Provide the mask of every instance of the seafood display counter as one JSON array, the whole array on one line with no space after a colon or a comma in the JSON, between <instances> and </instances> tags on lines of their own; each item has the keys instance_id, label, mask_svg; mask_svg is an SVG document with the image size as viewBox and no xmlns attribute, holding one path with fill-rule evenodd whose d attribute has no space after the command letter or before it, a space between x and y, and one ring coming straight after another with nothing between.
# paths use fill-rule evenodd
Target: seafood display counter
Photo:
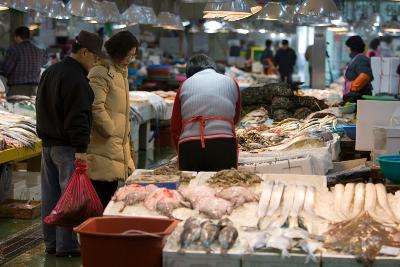
<instances>
[{"instance_id":1,"label":"seafood display counter","mask_svg":"<svg viewBox=\"0 0 400 267\"><path fill-rule=\"evenodd\" d=\"M308 261L314 266L350 266L358 261L369 267L373 262L377 266L400 266L400 232L398 228L400 221L400 191L393 194L387 192L384 184L360 183L337 184L328 189L326 176L282 174L256 174L244 171L226 170L216 173L200 172L184 179L175 190L149 184L138 185L144 179L140 175L130 178L126 185L117 191L105 210L104 215L114 215L148 217L170 217L181 221L173 233L169 236L163 251L164 266L183 267L198 265L217 266L264 266L268 263L272 266L301 266ZM146 172L146 182L151 182L151 176L159 182L166 182L157 175L170 176L175 179L183 174L170 169L162 172Z\"/></svg>"},{"instance_id":2,"label":"seafood display counter","mask_svg":"<svg viewBox=\"0 0 400 267\"><path fill-rule=\"evenodd\" d=\"M17 162L22 161L33 158L38 157L41 155L41 148L42 150L41 142L37 142L36 144L35 142L34 148L27 148L23 147L17 148L12 148L1 151L0 152L0 164L2 164L10 162Z\"/></svg>"}]
</instances>

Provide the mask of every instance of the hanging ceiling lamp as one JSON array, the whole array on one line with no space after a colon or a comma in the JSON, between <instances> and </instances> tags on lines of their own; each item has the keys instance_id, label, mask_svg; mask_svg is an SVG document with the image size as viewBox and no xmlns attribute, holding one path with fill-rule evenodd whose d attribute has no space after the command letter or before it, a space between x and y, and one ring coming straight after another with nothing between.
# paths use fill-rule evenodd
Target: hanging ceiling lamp
<instances>
[{"instance_id":1,"label":"hanging ceiling lamp","mask_svg":"<svg viewBox=\"0 0 400 267\"><path fill-rule=\"evenodd\" d=\"M96 11L92 0L71 0L70 3L71 14L75 16L80 17L84 20L94 20L96 17Z\"/></svg>"},{"instance_id":2,"label":"hanging ceiling lamp","mask_svg":"<svg viewBox=\"0 0 400 267\"><path fill-rule=\"evenodd\" d=\"M333 0L306 0L301 6L298 13L302 15L301 22L308 24L312 26L327 26L332 25L331 20L339 18L339 11L336 5Z\"/></svg>"},{"instance_id":3,"label":"hanging ceiling lamp","mask_svg":"<svg viewBox=\"0 0 400 267\"><path fill-rule=\"evenodd\" d=\"M306 0L301 6L299 10L299 14L306 16L318 16L327 17L331 19L335 19L339 16L339 12L337 7L333 0Z\"/></svg>"},{"instance_id":4,"label":"hanging ceiling lamp","mask_svg":"<svg viewBox=\"0 0 400 267\"><path fill-rule=\"evenodd\" d=\"M65 20L71 18L70 13L67 6L62 2L60 1L54 1L46 0L42 2L44 12L46 15L48 17L56 19L61 19ZM44 2L45 4L44 6L43 4Z\"/></svg>"},{"instance_id":5,"label":"hanging ceiling lamp","mask_svg":"<svg viewBox=\"0 0 400 267\"><path fill-rule=\"evenodd\" d=\"M9 9L8 6L8 2L4 0L0 0L0 11L8 10Z\"/></svg>"},{"instance_id":6,"label":"hanging ceiling lamp","mask_svg":"<svg viewBox=\"0 0 400 267\"><path fill-rule=\"evenodd\" d=\"M247 0L247 2L250 7L251 14L239 15L228 15L224 17L224 20L229 21L236 21L244 19L258 13L259 12L263 9L263 6L258 4L256 1L252 0Z\"/></svg>"},{"instance_id":7,"label":"hanging ceiling lamp","mask_svg":"<svg viewBox=\"0 0 400 267\"><path fill-rule=\"evenodd\" d=\"M400 34L400 23L397 18L397 16L393 16L391 20L387 22L383 25L383 30L388 33Z\"/></svg>"},{"instance_id":8,"label":"hanging ceiling lamp","mask_svg":"<svg viewBox=\"0 0 400 267\"><path fill-rule=\"evenodd\" d=\"M122 16L124 20L133 22L129 24L135 24L135 22L141 24L150 24L152 25L157 23L157 18L153 9L153 8L145 6L136 5L132 4L128 9L123 12Z\"/></svg>"},{"instance_id":9,"label":"hanging ceiling lamp","mask_svg":"<svg viewBox=\"0 0 400 267\"><path fill-rule=\"evenodd\" d=\"M219 18L229 16L241 16L242 18L250 16L255 13L259 11L260 8L255 5L257 4L253 1L243 0L227 0L224 2L208 2L203 12L204 14L203 18Z\"/></svg>"},{"instance_id":10,"label":"hanging ceiling lamp","mask_svg":"<svg viewBox=\"0 0 400 267\"><path fill-rule=\"evenodd\" d=\"M114 23L121 23L123 20L118 8L115 2L103 1L101 2L94 2L93 1L96 12L96 21L99 23L111 22Z\"/></svg>"},{"instance_id":11,"label":"hanging ceiling lamp","mask_svg":"<svg viewBox=\"0 0 400 267\"><path fill-rule=\"evenodd\" d=\"M184 30L184 29L180 16L173 14L169 12L160 12L157 18L158 19L158 23L153 27L159 27L168 30L180 30L178 31Z\"/></svg>"},{"instance_id":12,"label":"hanging ceiling lamp","mask_svg":"<svg viewBox=\"0 0 400 267\"><path fill-rule=\"evenodd\" d=\"M9 8L24 12L28 11L29 8L25 0L7 0L3 2L9 3L7 4L8 8Z\"/></svg>"},{"instance_id":13,"label":"hanging ceiling lamp","mask_svg":"<svg viewBox=\"0 0 400 267\"><path fill-rule=\"evenodd\" d=\"M37 0L26 0L26 4L29 9L34 10L39 12L42 11L42 2Z\"/></svg>"},{"instance_id":14,"label":"hanging ceiling lamp","mask_svg":"<svg viewBox=\"0 0 400 267\"><path fill-rule=\"evenodd\" d=\"M285 9L281 3L279 2L268 2L267 4L259 14L257 18L257 19L262 20L277 20L287 22L288 20L288 15Z\"/></svg>"},{"instance_id":15,"label":"hanging ceiling lamp","mask_svg":"<svg viewBox=\"0 0 400 267\"><path fill-rule=\"evenodd\" d=\"M287 6L286 4L287 21L289 23L293 24L297 24L298 22L298 15L299 7L298 5L294 5L288 4Z\"/></svg>"}]
</instances>

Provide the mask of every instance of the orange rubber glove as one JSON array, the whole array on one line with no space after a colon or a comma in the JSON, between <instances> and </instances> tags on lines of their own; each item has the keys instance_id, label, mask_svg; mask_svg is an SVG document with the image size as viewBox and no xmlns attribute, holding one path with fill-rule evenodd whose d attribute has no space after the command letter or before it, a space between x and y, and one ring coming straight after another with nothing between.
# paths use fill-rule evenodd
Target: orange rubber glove
<instances>
[{"instance_id":1,"label":"orange rubber glove","mask_svg":"<svg viewBox=\"0 0 400 267\"><path fill-rule=\"evenodd\" d=\"M371 79L370 78L366 73L361 73L356 79L351 82L350 89L353 92L357 92L361 90L366 85L369 83Z\"/></svg>"}]
</instances>

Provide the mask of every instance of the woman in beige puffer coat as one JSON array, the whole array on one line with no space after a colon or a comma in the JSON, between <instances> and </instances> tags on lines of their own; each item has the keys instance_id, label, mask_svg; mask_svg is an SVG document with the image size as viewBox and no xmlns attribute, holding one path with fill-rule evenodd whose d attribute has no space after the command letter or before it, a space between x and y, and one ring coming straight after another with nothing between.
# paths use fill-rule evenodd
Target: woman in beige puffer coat
<instances>
[{"instance_id":1,"label":"woman in beige puffer coat","mask_svg":"<svg viewBox=\"0 0 400 267\"><path fill-rule=\"evenodd\" d=\"M130 128L129 115L130 111L129 98L129 86L127 78L127 67L134 57L138 46L138 42L134 36L128 31L122 31L113 36L105 43L105 47L111 59L102 59L89 73L90 84L95 96L94 102L92 107L93 119L93 127L91 133L91 140L88 149L88 163L89 167L88 172L94 186L105 208L118 186L118 180L126 180L128 176L135 168L131 153L130 144Z\"/></svg>"}]
</instances>

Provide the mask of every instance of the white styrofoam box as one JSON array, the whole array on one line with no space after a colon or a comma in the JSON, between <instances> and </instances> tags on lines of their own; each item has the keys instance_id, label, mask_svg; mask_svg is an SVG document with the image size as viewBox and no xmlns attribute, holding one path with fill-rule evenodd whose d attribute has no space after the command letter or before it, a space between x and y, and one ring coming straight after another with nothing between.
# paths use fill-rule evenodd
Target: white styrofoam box
<instances>
[{"instance_id":1,"label":"white styrofoam box","mask_svg":"<svg viewBox=\"0 0 400 267\"><path fill-rule=\"evenodd\" d=\"M356 150L363 151L372 151L374 142L373 127L381 125L390 125L390 122L392 115L396 109L400 107L400 101L382 101L362 100L357 101L357 121L356 144Z\"/></svg>"},{"instance_id":2,"label":"white styrofoam box","mask_svg":"<svg viewBox=\"0 0 400 267\"><path fill-rule=\"evenodd\" d=\"M400 76L398 75L390 75L392 76L384 75L374 75L374 80L372 81L373 91L375 95L383 93L394 95L400 94Z\"/></svg>"},{"instance_id":3,"label":"white styrofoam box","mask_svg":"<svg viewBox=\"0 0 400 267\"><path fill-rule=\"evenodd\" d=\"M174 102L168 101L166 101L167 106L167 110L165 114L161 119L162 120L171 120L172 116Z\"/></svg>"},{"instance_id":4,"label":"white styrofoam box","mask_svg":"<svg viewBox=\"0 0 400 267\"><path fill-rule=\"evenodd\" d=\"M380 155L399 155L400 153L400 126L395 126L391 127L387 126L378 126L373 128L374 138L374 148L373 146L374 151L378 152L379 150Z\"/></svg>"},{"instance_id":5,"label":"white styrofoam box","mask_svg":"<svg viewBox=\"0 0 400 267\"><path fill-rule=\"evenodd\" d=\"M313 186L318 189L326 189L327 187L327 177L325 176L313 175L309 175L287 174L263 174L262 177L264 181L278 181L286 184L305 185L309 186Z\"/></svg>"},{"instance_id":6,"label":"white styrofoam box","mask_svg":"<svg viewBox=\"0 0 400 267\"><path fill-rule=\"evenodd\" d=\"M400 57L372 57L371 60L371 66L375 79L380 75L390 76L392 75L396 75L396 70L400 63Z\"/></svg>"},{"instance_id":7,"label":"white styrofoam box","mask_svg":"<svg viewBox=\"0 0 400 267\"><path fill-rule=\"evenodd\" d=\"M20 200L41 200L41 185L35 185L37 186L27 187L28 186L20 187L13 187L12 194L10 197L13 199Z\"/></svg>"},{"instance_id":8,"label":"white styrofoam box","mask_svg":"<svg viewBox=\"0 0 400 267\"><path fill-rule=\"evenodd\" d=\"M238 169L253 172L264 174L265 173L278 173L285 174L283 173L296 174L305 174L312 175L312 169L311 156L307 156L300 158L296 158L284 160L276 160L256 161L252 163L242 164L239 165Z\"/></svg>"}]
</instances>

